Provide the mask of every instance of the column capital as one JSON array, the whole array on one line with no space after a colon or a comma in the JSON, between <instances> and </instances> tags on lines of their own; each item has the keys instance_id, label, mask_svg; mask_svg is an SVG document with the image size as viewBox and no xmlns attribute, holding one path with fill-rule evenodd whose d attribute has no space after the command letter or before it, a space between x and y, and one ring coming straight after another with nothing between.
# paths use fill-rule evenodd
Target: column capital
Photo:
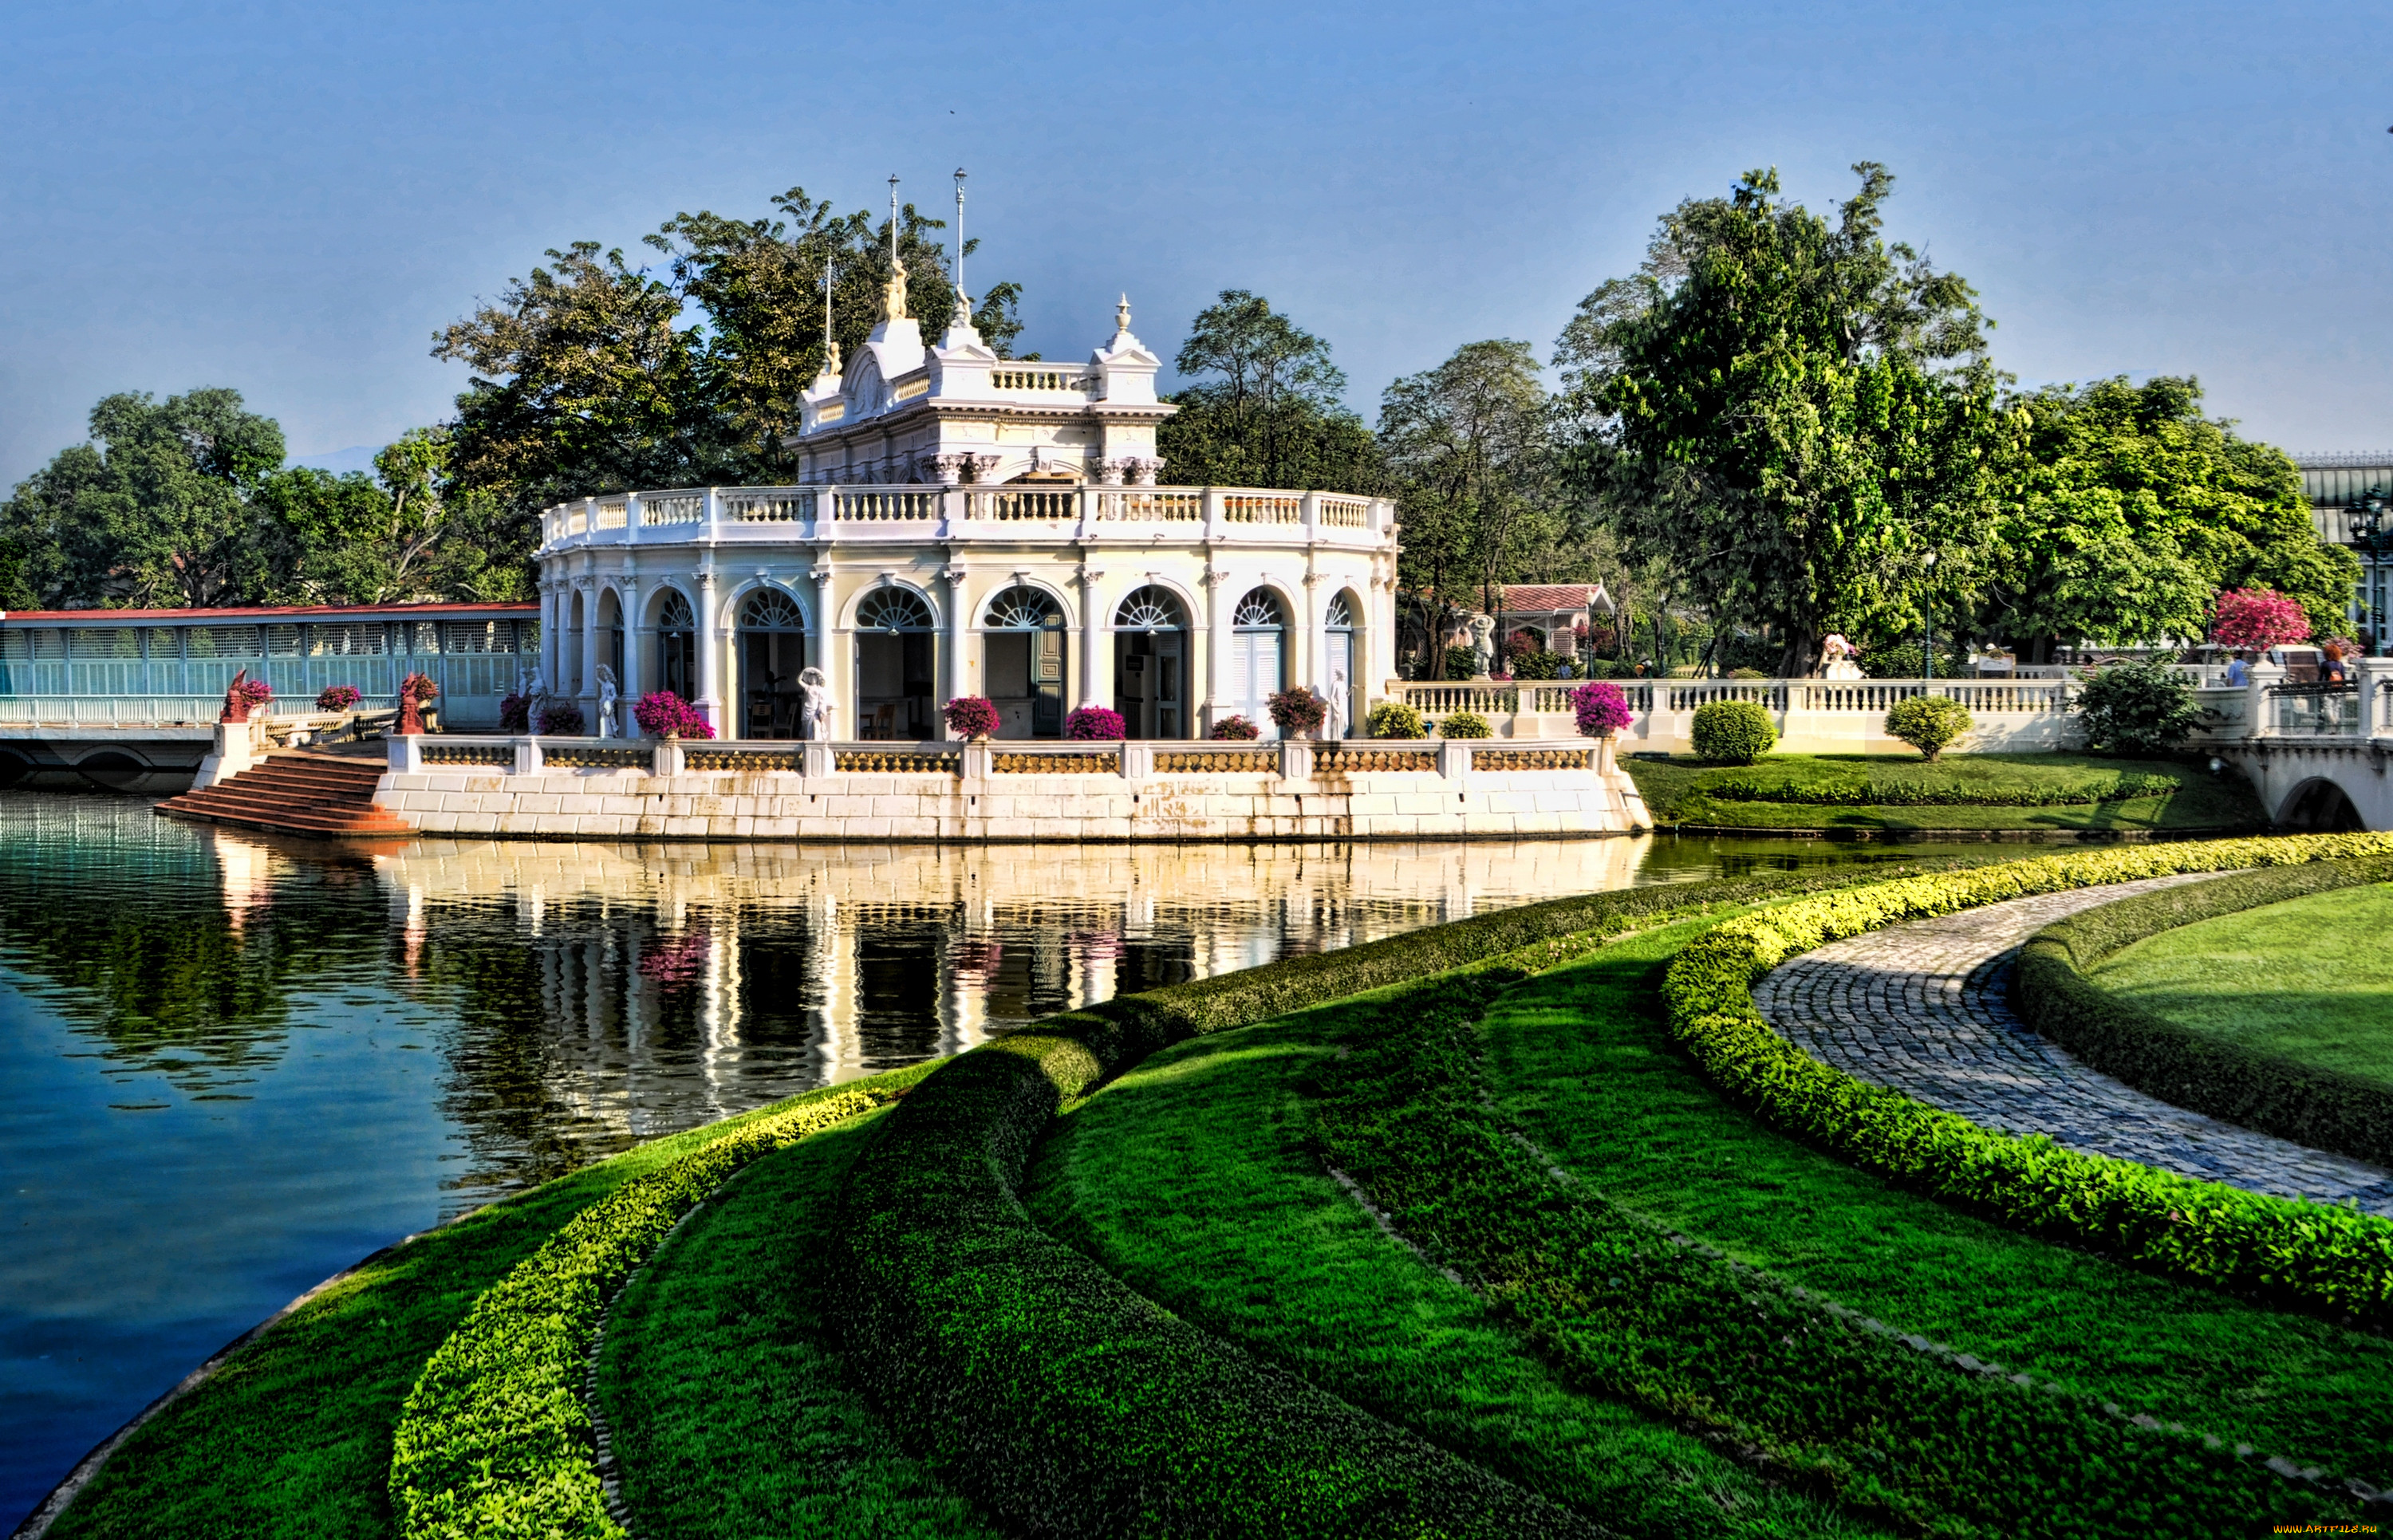
<instances>
[{"instance_id":1,"label":"column capital","mask_svg":"<svg viewBox=\"0 0 2393 1540\"><path fill-rule=\"evenodd\" d=\"M960 585L967 580L970 574L969 569L961 566L950 565L939 569L936 576L952 585Z\"/></svg>"}]
</instances>

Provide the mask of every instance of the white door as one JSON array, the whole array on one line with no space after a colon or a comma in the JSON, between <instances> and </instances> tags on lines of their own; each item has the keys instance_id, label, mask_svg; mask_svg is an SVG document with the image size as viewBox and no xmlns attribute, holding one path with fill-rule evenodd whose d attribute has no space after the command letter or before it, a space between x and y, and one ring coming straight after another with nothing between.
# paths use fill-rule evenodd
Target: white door
<instances>
[{"instance_id":1,"label":"white door","mask_svg":"<svg viewBox=\"0 0 2393 1540\"><path fill-rule=\"evenodd\" d=\"M1268 714L1268 698L1281 689L1281 633L1275 631L1255 631L1234 633L1232 665L1232 711L1258 725L1266 739L1279 736Z\"/></svg>"}]
</instances>

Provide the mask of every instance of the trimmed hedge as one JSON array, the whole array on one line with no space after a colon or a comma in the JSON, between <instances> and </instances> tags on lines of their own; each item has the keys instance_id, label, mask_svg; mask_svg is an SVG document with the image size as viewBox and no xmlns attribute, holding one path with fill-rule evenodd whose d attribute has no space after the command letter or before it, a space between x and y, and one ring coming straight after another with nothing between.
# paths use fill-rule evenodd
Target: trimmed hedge
<instances>
[{"instance_id":1,"label":"trimmed hedge","mask_svg":"<svg viewBox=\"0 0 2393 1540\"><path fill-rule=\"evenodd\" d=\"M1724 777L1702 784L1699 793L1720 801L1842 806L2075 806L2173 795L2184 787L2177 778L2164 775L2113 775L2105 782L2073 786L2000 786L1981 788L1876 778L1862 781L1771 784L1753 777Z\"/></svg>"},{"instance_id":2,"label":"trimmed hedge","mask_svg":"<svg viewBox=\"0 0 2393 1540\"><path fill-rule=\"evenodd\" d=\"M2101 988L2085 975L2100 959L2139 940L2200 920L2322 892L2393 881L2393 859L2371 858L2262 870L2126 899L2071 917L2037 933L2024 945L2012 978L2012 1001L2024 1022L2098 1069L2177 1105L2320 1149L2382 1165L2393 1165L2393 1085L2191 1031Z\"/></svg>"},{"instance_id":3,"label":"trimmed hedge","mask_svg":"<svg viewBox=\"0 0 2393 1540\"><path fill-rule=\"evenodd\" d=\"M427 1363L405 1403L395 1430L389 1490L400 1533L410 1540L522 1536L620 1538L592 1458L592 1426L582 1396L591 1335L614 1285L646 1258L688 1210L751 1160L893 1100L937 1068L935 1062L797 1098L785 1111L759 1118L624 1186L582 1211L479 1299Z\"/></svg>"},{"instance_id":4,"label":"trimmed hedge","mask_svg":"<svg viewBox=\"0 0 2393 1540\"><path fill-rule=\"evenodd\" d=\"M1602 1189L1603 1171L1562 1175L1499 1115L1481 1052L1481 1019L1525 988L1550 1010L1571 998L1568 974L1535 983L1508 959L1445 975L1367 1004L1375 1029L1353 1033L1351 1049L1321 1063L1312 1124L1323 1163L1360 1183L1408 1240L1462 1273L1576 1389L1632 1404L1738 1449L1797 1490L1904 1533L1997 1534L2021 1540L2219 1533L2278 1519L2347 1520L2357 1506L2347 1496L2308 1489L2184 1429L2138 1427L2089 1397L2005 1366L1929 1351L1924 1341L1706 1248L1615 1204Z\"/></svg>"},{"instance_id":5,"label":"trimmed hedge","mask_svg":"<svg viewBox=\"0 0 2393 1540\"><path fill-rule=\"evenodd\" d=\"M2139 1264L2314 1310L2347 1312L2372 1325L2393 1325L2393 1221L2155 1171L2134 1162L2067 1150L2045 1138L1999 1133L1813 1060L1778 1035L1753 1006L1751 984L1787 958L1865 931L2033 894L2172 874L2393 855L2393 837L2353 833L2134 847L1999 865L1808 898L1724 924L1682 949L1667 972L1665 988L1673 1032L1718 1086L1781 1127L1915 1189L1971 1207L2018 1227L2094 1247Z\"/></svg>"},{"instance_id":6,"label":"trimmed hedge","mask_svg":"<svg viewBox=\"0 0 2393 1540\"><path fill-rule=\"evenodd\" d=\"M896 1110L853 1171L839 1234L849 1287L835 1292L843 1338L877 1406L912 1447L936 1455L944 1479L1013 1525L1039 1534L1211 1533L1509 1535L1588 1533L1584 1520L1275 1369L1165 1312L1036 1226L1017 1196L1031 1148L1059 1106L1164 1044L1530 947L1550 959L1575 954L1651 915L1692 907L1699 894L1667 886L1563 899L1108 1002L1000 1038L952 1062ZM1743 901L1876 875L1785 875L1705 890L1702 895Z\"/></svg>"}]
</instances>

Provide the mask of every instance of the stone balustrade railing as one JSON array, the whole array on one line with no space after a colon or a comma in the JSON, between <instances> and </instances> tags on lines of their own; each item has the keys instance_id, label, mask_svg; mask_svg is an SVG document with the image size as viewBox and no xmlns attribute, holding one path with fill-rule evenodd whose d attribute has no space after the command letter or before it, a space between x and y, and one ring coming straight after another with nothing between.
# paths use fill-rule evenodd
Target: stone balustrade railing
<instances>
[{"instance_id":1,"label":"stone balustrade railing","mask_svg":"<svg viewBox=\"0 0 2393 1540\"><path fill-rule=\"evenodd\" d=\"M1302 780L1363 775L1418 774L1453 779L1471 775L1612 769L1611 742L1582 739L1524 745L1499 740L1285 740L1268 743L1199 740L1074 741L1012 739L972 742L635 740L538 737L439 735L394 737L388 740L388 768L400 775L454 771L473 775L527 776L560 773L658 777L789 775L815 778L854 776L935 776L975 781L1008 776L1106 776L1141 781L1159 777L1248 775Z\"/></svg>"},{"instance_id":2,"label":"stone balustrade railing","mask_svg":"<svg viewBox=\"0 0 2393 1540\"><path fill-rule=\"evenodd\" d=\"M543 551L564 546L660 543L965 538L973 534L1064 541L1130 533L1121 526L1155 526L1216 540L1310 541L1378 546L1391 537L1396 515L1392 502L1327 493L1216 488L1080 486L1060 487L896 487L877 485L687 489L611 494L552 506L543 516Z\"/></svg>"}]
</instances>

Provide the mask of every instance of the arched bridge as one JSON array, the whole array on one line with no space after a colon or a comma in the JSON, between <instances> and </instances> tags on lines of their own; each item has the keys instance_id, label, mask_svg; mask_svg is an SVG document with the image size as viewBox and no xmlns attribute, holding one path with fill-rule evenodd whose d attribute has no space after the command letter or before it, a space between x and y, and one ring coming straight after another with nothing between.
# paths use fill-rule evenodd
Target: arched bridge
<instances>
[{"instance_id":1,"label":"arched bridge","mask_svg":"<svg viewBox=\"0 0 2393 1540\"><path fill-rule=\"evenodd\" d=\"M2356 682L2337 686L2286 683L2278 668L2256 667L2250 688L2238 692L2202 690L2209 724L2201 739L2214 753L2245 772L2271 816L2282 829L2316 831L2393 830L2393 658L2361 660Z\"/></svg>"}]
</instances>

